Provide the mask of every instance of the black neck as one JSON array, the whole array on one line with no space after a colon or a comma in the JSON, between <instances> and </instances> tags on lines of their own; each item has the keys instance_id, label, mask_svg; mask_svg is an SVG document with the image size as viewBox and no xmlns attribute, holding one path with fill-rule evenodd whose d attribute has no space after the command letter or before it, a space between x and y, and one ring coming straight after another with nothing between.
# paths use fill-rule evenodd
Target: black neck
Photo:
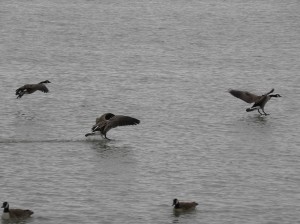
<instances>
[{"instance_id":1,"label":"black neck","mask_svg":"<svg viewBox=\"0 0 300 224\"><path fill-rule=\"evenodd\" d=\"M178 203L176 203L174 207L175 208L180 208L180 204Z\"/></svg>"},{"instance_id":2,"label":"black neck","mask_svg":"<svg viewBox=\"0 0 300 224\"><path fill-rule=\"evenodd\" d=\"M272 97L278 97L278 95L277 94L273 95L275 94L271 95L268 96Z\"/></svg>"},{"instance_id":3,"label":"black neck","mask_svg":"<svg viewBox=\"0 0 300 224\"><path fill-rule=\"evenodd\" d=\"M6 206L3 211L4 213L8 213L9 211L9 206Z\"/></svg>"}]
</instances>

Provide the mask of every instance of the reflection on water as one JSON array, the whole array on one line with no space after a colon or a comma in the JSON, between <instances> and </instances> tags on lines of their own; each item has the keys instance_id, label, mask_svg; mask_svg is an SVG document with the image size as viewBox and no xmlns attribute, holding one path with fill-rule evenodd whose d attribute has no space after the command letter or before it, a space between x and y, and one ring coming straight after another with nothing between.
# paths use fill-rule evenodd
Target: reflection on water
<instances>
[{"instance_id":1,"label":"reflection on water","mask_svg":"<svg viewBox=\"0 0 300 224\"><path fill-rule=\"evenodd\" d=\"M246 121L248 124L251 123L257 123L262 125L266 125L268 120L268 116L256 114L255 115L249 116L245 116L242 120Z\"/></svg>"},{"instance_id":2,"label":"reflection on water","mask_svg":"<svg viewBox=\"0 0 300 224\"><path fill-rule=\"evenodd\" d=\"M15 114L15 118L16 116L15 120L18 122L21 118L22 121L22 119L29 120L34 120L36 116L34 113L35 112L28 112L20 111L16 111Z\"/></svg>"},{"instance_id":3,"label":"reflection on water","mask_svg":"<svg viewBox=\"0 0 300 224\"><path fill-rule=\"evenodd\" d=\"M100 156L101 158L114 157L124 157L129 154L130 154L130 149L132 149L131 147L124 145L118 146L118 140L110 140L104 139L100 137L100 139L98 138L97 140L96 138L92 139L89 139L85 142L89 144L91 149L95 152L96 152L97 156Z\"/></svg>"},{"instance_id":4,"label":"reflection on water","mask_svg":"<svg viewBox=\"0 0 300 224\"><path fill-rule=\"evenodd\" d=\"M84 140L80 139L76 138L78 139L73 138L75 139L33 139L35 138L29 139L22 139L18 138L14 139L15 138L10 138L8 139L0 139L0 143L4 143L8 144L13 143L22 143L20 144L29 143L60 143L77 142L84 142Z\"/></svg>"},{"instance_id":5,"label":"reflection on water","mask_svg":"<svg viewBox=\"0 0 300 224\"><path fill-rule=\"evenodd\" d=\"M174 217L172 223L185 223L184 219L185 220L191 219L195 219L197 215L198 211L199 212L197 209L187 210L183 211L185 210L177 210L173 209L173 215Z\"/></svg>"},{"instance_id":6,"label":"reflection on water","mask_svg":"<svg viewBox=\"0 0 300 224\"><path fill-rule=\"evenodd\" d=\"M86 141L90 146L92 150L93 150L99 154L100 155L104 155L106 151L112 150L116 147L110 145L109 141L105 139L94 139L92 140L90 139Z\"/></svg>"},{"instance_id":7,"label":"reflection on water","mask_svg":"<svg viewBox=\"0 0 300 224\"><path fill-rule=\"evenodd\" d=\"M15 219L7 220L1 219L1 224L26 224L33 223L34 221L34 217L30 217L32 218L22 219L17 220L19 219Z\"/></svg>"}]
</instances>

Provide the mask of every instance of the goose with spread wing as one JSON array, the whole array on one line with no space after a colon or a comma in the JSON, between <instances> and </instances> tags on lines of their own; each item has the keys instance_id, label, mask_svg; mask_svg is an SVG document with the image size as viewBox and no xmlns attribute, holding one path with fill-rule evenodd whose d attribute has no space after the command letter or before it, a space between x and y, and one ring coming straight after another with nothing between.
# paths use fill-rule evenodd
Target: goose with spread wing
<instances>
[{"instance_id":1,"label":"goose with spread wing","mask_svg":"<svg viewBox=\"0 0 300 224\"><path fill-rule=\"evenodd\" d=\"M39 90L40 91L46 93L50 92L49 91L45 84L50 83L52 83L48 80L46 80L36 84L26 84L16 90L16 94L18 97L16 98L20 98L25 94L31 94Z\"/></svg>"},{"instance_id":2,"label":"goose with spread wing","mask_svg":"<svg viewBox=\"0 0 300 224\"><path fill-rule=\"evenodd\" d=\"M254 103L252 107L246 109L247 112L258 110L258 112L262 115L269 115L264 110L264 108L267 102L273 97L281 97L281 95L277 94L270 94L274 92L274 87L273 89L266 93L260 96L249 92L248 91L244 91L229 89L228 92L235 97L236 97L248 103ZM260 112L261 109L263 113Z\"/></svg>"},{"instance_id":3,"label":"goose with spread wing","mask_svg":"<svg viewBox=\"0 0 300 224\"><path fill-rule=\"evenodd\" d=\"M98 132L100 132L101 136L108 140L110 139L106 137L108 131L119 126L136 125L140 123L140 120L137 119L129 116L119 115L115 115L111 113L105 113L96 119L96 121L95 125L93 125L91 133L87 133L85 136L95 135Z\"/></svg>"}]
</instances>

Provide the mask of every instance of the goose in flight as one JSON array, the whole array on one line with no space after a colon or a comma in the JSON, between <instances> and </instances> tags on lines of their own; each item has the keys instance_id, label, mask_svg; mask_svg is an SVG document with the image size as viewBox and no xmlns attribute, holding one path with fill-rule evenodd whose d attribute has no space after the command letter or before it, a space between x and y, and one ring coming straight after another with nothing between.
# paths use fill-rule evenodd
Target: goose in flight
<instances>
[{"instance_id":1,"label":"goose in flight","mask_svg":"<svg viewBox=\"0 0 300 224\"><path fill-rule=\"evenodd\" d=\"M16 90L16 94L18 97L16 98L20 98L25 94L31 94L38 90L43 92L45 93L49 92L49 91L45 84L47 83L51 83L48 79L37 84L25 84L25 85L21 87Z\"/></svg>"},{"instance_id":2,"label":"goose in flight","mask_svg":"<svg viewBox=\"0 0 300 224\"><path fill-rule=\"evenodd\" d=\"M273 89L266 93L260 96L258 95L256 95L247 91L243 91L230 89L227 91L232 95L248 103L254 103L252 107L246 109L247 113L248 112L256 110L262 115L269 115L264 110L264 108L267 102L273 97L281 97L281 95L277 94L270 94L274 92L274 87ZM263 113L260 112L261 109Z\"/></svg>"},{"instance_id":3,"label":"goose in flight","mask_svg":"<svg viewBox=\"0 0 300 224\"><path fill-rule=\"evenodd\" d=\"M120 126L132 125L136 125L140 123L141 122L137 119L132 117L121 115L115 115L111 113L105 113L96 119L96 121L95 125L93 125L91 133L87 133L85 136L95 135L97 133L95 132L100 132L101 136L105 138L106 139L111 140L106 136L107 134L107 132L113 128Z\"/></svg>"}]
</instances>

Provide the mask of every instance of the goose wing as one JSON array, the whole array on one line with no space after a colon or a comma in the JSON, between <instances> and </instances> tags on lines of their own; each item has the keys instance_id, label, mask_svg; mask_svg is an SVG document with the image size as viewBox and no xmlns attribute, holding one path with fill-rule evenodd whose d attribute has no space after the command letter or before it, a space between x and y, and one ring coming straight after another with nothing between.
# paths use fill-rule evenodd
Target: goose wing
<instances>
[{"instance_id":1,"label":"goose wing","mask_svg":"<svg viewBox=\"0 0 300 224\"><path fill-rule=\"evenodd\" d=\"M185 209L189 209L194 208L199 204L195 202L181 202L179 203L180 207L180 208Z\"/></svg>"},{"instance_id":2,"label":"goose wing","mask_svg":"<svg viewBox=\"0 0 300 224\"><path fill-rule=\"evenodd\" d=\"M136 125L140 123L140 120L137 119L132 117L121 115L116 115L114 116L108 120L104 130L104 133L106 133L111 129L119 126Z\"/></svg>"},{"instance_id":3,"label":"goose wing","mask_svg":"<svg viewBox=\"0 0 300 224\"><path fill-rule=\"evenodd\" d=\"M44 84L40 83L38 84L27 84L21 87L16 90L16 94L17 96L20 92L24 92L25 91L29 93L32 93L38 90L43 92L46 93L50 91L48 89Z\"/></svg>"},{"instance_id":4,"label":"goose wing","mask_svg":"<svg viewBox=\"0 0 300 224\"><path fill-rule=\"evenodd\" d=\"M102 132L105 125L106 125L108 120L115 116L114 114L110 113L106 113L102 115L101 116L96 118L96 122L94 126L93 124L92 131L101 131L102 128Z\"/></svg>"},{"instance_id":5,"label":"goose wing","mask_svg":"<svg viewBox=\"0 0 300 224\"><path fill-rule=\"evenodd\" d=\"M48 88L43 84L41 83L39 84L37 84L33 86L33 89L41 91L45 93L49 92Z\"/></svg>"},{"instance_id":6,"label":"goose wing","mask_svg":"<svg viewBox=\"0 0 300 224\"><path fill-rule=\"evenodd\" d=\"M260 99L256 101L252 107L261 106L259 107L264 108L265 104L269 101L270 97L271 96L266 95L262 95Z\"/></svg>"},{"instance_id":7,"label":"goose wing","mask_svg":"<svg viewBox=\"0 0 300 224\"><path fill-rule=\"evenodd\" d=\"M274 92L274 88L273 88L267 93L263 95L268 95Z\"/></svg>"},{"instance_id":8,"label":"goose wing","mask_svg":"<svg viewBox=\"0 0 300 224\"><path fill-rule=\"evenodd\" d=\"M104 121L104 119L103 115L101 116L96 118L95 125L93 126L96 126L99 122Z\"/></svg>"},{"instance_id":9,"label":"goose wing","mask_svg":"<svg viewBox=\"0 0 300 224\"><path fill-rule=\"evenodd\" d=\"M106 113L100 116L101 117L96 118L96 124L102 121L108 120L112 118L114 116L116 116L114 114L110 113Z\"/></svg>"},{"instance_id":10,"label":"goose wing","mask_svg":"<svg viewBox=\"0 0 300 224\"><path fill-rule=\"evenodd\" d=\"M235 97L236 97L248 103L252 103L260 99L261 97L262 96L258 96L247 91L243 91L230 89L231 90L228 90L229 93Z\"/></svg>"},{"instance_id":11,"label":"goose wing","mask_svg":"<svg viewBox=\"0 0 300 224\"><path fill-rule=\"evenodd\" d=\"M10 214L10 217L15 218L25 218L31 216L34 212L30 210L18 209L11 209L9 210Z\"/></svg>"}]
</instances>

